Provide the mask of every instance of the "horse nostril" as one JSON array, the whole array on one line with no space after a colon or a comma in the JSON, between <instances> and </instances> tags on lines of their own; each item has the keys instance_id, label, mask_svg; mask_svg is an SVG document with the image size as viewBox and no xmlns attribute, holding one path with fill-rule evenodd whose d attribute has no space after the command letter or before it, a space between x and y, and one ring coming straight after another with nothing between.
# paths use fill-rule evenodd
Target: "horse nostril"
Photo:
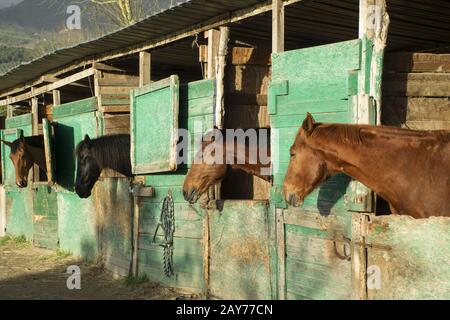
<instances>
[{"instance_id":1,"label":"horse nostril","mask_svg":"<svg viewBox=\"0 0 450 320\"><path fill-rule=\"evenodd\" d=\"M292 193L289 197L289 200L288 201L290 205L295 206L296 200L296 196L293 194Z\"/></svg>"},{"instance_id":2,"label":"horse nostril","mask_svg":"<svg viewBox=\"0 0 450 320\"><path fill-rule=\"evenodd\" d=\"M192 187L189 191L189 192L186 199L187 201L192 202L192 201L194 198L197 191L198 190L194 187Z\"/></svg>"}]
</instances>

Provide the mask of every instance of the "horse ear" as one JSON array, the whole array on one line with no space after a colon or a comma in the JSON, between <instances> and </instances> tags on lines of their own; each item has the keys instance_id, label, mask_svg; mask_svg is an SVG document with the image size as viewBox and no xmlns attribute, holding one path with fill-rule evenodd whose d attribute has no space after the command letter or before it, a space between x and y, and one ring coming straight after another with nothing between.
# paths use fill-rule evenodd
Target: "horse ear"
<instances>
[{"instance_id":1,"label":"horse ear","mask_svg":"<svg viewBox=\"0 0 450 320\"><path fill-rule=\"evenodd\" d=\"M4 141L6 140L1 140L1 142L2 142L6 145L11 148L12 146L12 142Z\"/></svg>"},{"instance_id":2,"label":"horse ear","mask_svg":"<svg viewBox=\"0 0 450 320\"><path fill-rule=\"evenodd\" d=\"M23 143L25 142L24 134L23 136L23 131L20 131L20 135L19 140L22 144Z\"/></svg>"},{"instance_id":3,"label":"horse ear","mask_svg":"<svg viewBox=\"0 0 450 320\"><path fill-rule=\"evenodd\" d=\"M310 113L308 112L305 119L304 120L302 126L303 129L307 135L310 135L314 129L316 123L314 119Z\"/></svg>"},{"instance_id":4,"label":"horse ear","mask_svg":"<svg viewBox=\"0 0 450 320\"><path fill-rule=\"evenodd\" d=\"M91 140L89 136L87 135L89 134L86 134L84 140L84 141L89 148L91 147Z\"/></svg>"}]
</instances>

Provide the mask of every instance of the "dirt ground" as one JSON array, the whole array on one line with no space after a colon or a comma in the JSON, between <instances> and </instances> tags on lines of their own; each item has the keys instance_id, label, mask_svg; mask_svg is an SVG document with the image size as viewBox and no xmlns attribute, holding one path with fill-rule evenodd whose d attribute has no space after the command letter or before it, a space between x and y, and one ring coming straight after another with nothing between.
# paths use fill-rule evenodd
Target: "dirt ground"
<instances>
[{"instance_id":1,"label":"dirt ground","mask_svg":"<svg viewBox=\"0 0 450 320\"><path fill-rule=\"evenodd\" d=\"M65 253L33 247L29 243L15 239L0 238L0 300L19 299L33 299L38 300L57 299L106 300L104 299L125 300L134 299L155 300L188 299L196 297L184 292L178 292L173 289L162 287L147 281L141 281L134 279L122 279L116 280L99 266L86 263ZM81 290L68 290L66 283L70 274L66 273L67 267L75 264L81 268Z\"/></svg>"}]
</instances>

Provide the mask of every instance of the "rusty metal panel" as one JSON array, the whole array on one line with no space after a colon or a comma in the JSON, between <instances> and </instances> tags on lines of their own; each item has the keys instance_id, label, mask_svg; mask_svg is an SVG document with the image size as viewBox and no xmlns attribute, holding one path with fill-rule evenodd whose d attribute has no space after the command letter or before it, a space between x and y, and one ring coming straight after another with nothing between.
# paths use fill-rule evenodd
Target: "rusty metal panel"
<instances>
[{"instance_id":1,"label":"rusty metal panel","mask_svg":"<svg viewBox=\"0 0 450 320\"><path fill-rule=\"evenodd\" d=\"M374 217L368 228L368 268L367 275L368 299L450 299L450 218L434 217L426 219L416 219L406 216L393 216Z\"/></svg>"},{"instance_id":2,"label":"rusty metal panel","mask_svg":"<svg viewBox=\"0 0 450 320\"><path fill-rule=\"evenodd\" d=\"M223 201L223 209L210 212L210 277L209 281L210 291L213 296L225 299L271 299L271 285L269 251L268 206L266 201L241 201Z\"/></svg>"}]
</instances>

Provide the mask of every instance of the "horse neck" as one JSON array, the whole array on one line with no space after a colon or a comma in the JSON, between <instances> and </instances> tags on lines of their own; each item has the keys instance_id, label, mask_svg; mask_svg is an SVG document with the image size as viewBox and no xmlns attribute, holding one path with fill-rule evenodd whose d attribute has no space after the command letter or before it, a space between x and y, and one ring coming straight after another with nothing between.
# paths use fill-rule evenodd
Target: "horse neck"
<instances>
[{"instance_id":1,"label":"horse neck","mask_svg":"<svg viewBox=\"0 0 450 320\"><path fill-rule=\"evenodd\" d=\"M40 168L46 172L47 172L46 162L45 151L44 149L37 147L28 145L27 148L31 155L34 163L40 167Z\"/></svg>"},{"instance_id":2,"label":"horse neck","mask_svg":"<svg viewBox=\"0 0 450 320\"><path fill-rule=\"evenodd\" d=\"M229 160L231 157L234 161L230 165L231 168L241 170L245 172L259 177L265 180L270 180L270 176L268 174L271 165L270 158L270 148L262 147L262 150L258 147L246 145L244 146L240 144L232 145L234 144L225 143L225 153ZM245 149L245 155L243 158L239 151L240 146ZM251 154L256 155L256 162L251 160L249 156ZM269 157L269 159L264 159L267 161L262 162L261 155L265 157Z\"/></svg>"},{"instance_id":3,"label":"horse neck","mask_svg":"<svg viewBox=\"0 0 450 320\"><path fill-rule=\"evenodd\" d=\"M392 162L397 160L399 155L411 146L405 141L397 139L392 139L393 135L389 138L387 134L377 135L378 128L371 129L372 137L357 144L341 141L333 141L332 138L323 139L319 144L319 148L325 155L326 161L333 171L343 173L361 182L368 187L389 200L390 197L394 198L398 192L399 185L394 185L393 181L405 178L409 175L408 168L401 166L392 166Z\"/></svg>"}]
</instances>

